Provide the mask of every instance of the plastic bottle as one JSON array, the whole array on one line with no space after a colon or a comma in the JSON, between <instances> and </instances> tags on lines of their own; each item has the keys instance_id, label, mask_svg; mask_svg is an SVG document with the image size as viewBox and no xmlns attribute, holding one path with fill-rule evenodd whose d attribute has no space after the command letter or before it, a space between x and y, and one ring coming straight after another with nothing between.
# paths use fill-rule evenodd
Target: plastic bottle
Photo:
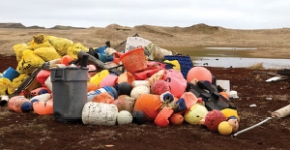
<instances>
[{"instance_id":1,"label":"plastic bottle","mask_svg":"<svg viewBox=\"0 0 290 150\"><path fill-rule=\"evenodd\" d=\"M29 100L23 96L13 96L15 97L11 97L8 101L8 106L9 110L15 111L17 112L26 113L31 111L32 110L32 106Z\"/></svg>"}]
</instances>

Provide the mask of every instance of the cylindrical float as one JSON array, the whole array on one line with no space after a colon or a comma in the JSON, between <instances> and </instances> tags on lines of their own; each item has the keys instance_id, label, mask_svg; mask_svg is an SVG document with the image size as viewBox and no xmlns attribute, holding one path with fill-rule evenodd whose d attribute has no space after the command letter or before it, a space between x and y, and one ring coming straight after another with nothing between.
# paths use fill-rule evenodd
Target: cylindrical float
<instances>
[{"instance_id":1,"label":"cylindrical float","mask_svg":"<svg viewBox=\"0 0 290 150\"><path fill-rule=\"evenodd\" d=\"M84 106L82 112L82 121L84 124L97 125L112 126L116 124L117 114L118 116L118 110L117 106L113 104L109 104L94 102L87 102Z\"/></svg>"}]
</instances>

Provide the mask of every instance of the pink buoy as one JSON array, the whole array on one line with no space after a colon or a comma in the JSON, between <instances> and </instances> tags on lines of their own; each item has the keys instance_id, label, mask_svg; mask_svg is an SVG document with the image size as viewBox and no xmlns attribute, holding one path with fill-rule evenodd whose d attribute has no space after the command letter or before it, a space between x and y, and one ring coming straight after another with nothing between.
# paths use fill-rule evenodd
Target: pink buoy
<instances>
[{"instance_id":1,"label":"pink buoy","mask_svg":"<svg viewBox=\"0 0 290 150\"><path fill-rule=\"evenodd\" d=\"M90 64L86 66L90 69L88 70L89 72L88 74L89 78L90 78L94 76L97 72L97 69L95 65Z\"/></svg>"},{"instance_id":2,"label":"pink buoy","mask_svg":"<svg viewBox=\"0 0 290 150\"><path fill-rule=\"evenodd\" d=\"M100 89L101 88L105 86L110 86L114 87L118 80L118 76L114 74L110 74L103 78L99 85Z\"/></svg>"},{"instance_id":3,"label":"pink buoy","mask_svg":"<svg viewBox=\"0 0 290 150\"><path fill-rule=\"evenodd\" d=\"M191 68L188 72L187 77L187 81L190 82L194 79L201 80L206 80L210 82L211 84L212 82L212 75L211 73L207 68L203 67L195 67Z\"/></svg>"}]
</instances>

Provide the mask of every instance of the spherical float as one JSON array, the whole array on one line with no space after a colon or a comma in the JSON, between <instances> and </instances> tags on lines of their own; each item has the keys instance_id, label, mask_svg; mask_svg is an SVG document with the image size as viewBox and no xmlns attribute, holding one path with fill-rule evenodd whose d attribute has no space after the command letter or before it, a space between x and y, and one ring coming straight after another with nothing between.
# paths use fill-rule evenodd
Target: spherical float
<instances>
[{"instance_id":1,"label":"spherical float","mask_svg":"<svg viewBox=\"0 0 290 150\"><path fill-rule=\"evenodd\" d=\"M185 119L186 122L192 125L197 125L199 124L201 119L205 118L208 112L208 111L205 106L198 103L196 103L187 110L184 115Z\"/></svg>"},{"instance_id":2,"label":"spherical float","mask_svg":"<svg viewBox=\"0 0 290 150\"><path fill-rule=\"evenodd\" d=\"M117 121L118 125L120 125L132 123L133 119L133 116L132 115L129 111L123 110L119 112L117 116Z\"/></svg>"},{"instance_id":3,"label":"spherical float","mask_svg":"<svg viewBox=\"0 0 290 150\"><path fill-rule=\"evenodd\" d=\"M140 95L145 94L150 94L150 88L146 86L142 85L140 86L135 87L131 90L130 95L131 97L137 99Z\"/></svg>"},{"instance_id":4,"label":"spherical float","mask_svg":"<svg viewBox=\"0 0 290 150\"><path fill-rule=\"evenodd\" d=\"M190 69L187 74L187 78L186 78L188 82L190 82L194 79L201 80L206 80L210 82L211 84L212 82L212 75L210 71L204 67L194 67Z\"/></svg>"},{"instance_id":5,"label":"spherical float","mask_svg":"<svg viewBox=\"0 0 290 150\"><path fill-rule=\"evenodd\" d=\"M211 110L213 111L209 111L206 116L205 119L205 124L207 128L211 131L215 132L218 131L218 126L221 122L226 121L226 118L223 113L220 112L222 111L216 110Z\"/></svg>"},{"instance_id":6,"label":"spherical float","mask_svg":"<svg viewBox=\"0 0 290 150\"><path fill-rule=\"evenodd\" d=\"M222 135L230 135L232 132L232 127L229 122L225 121L221 122L218 126L218 132Z\"/></svg>"},{"instance_id":7,"label":"spherical float","mask_svg":"<svg viewBox=\"0 0 290 150\"><path fill-rule=\"evenodd\" d=\"M155 94L159 95L170 90L169 87L168 83L166 81L162 80L158 80L154 82L151 88L152 93Z\"/></svg>"},{"instance_id":8,"label":"spherical float","mask_svg":"<svg viewBox=\"0 0 290 150\"><path fill-rule=\"evenodd\" d=\"M144 124L146 122L146 118L145 114L141 111L136 111L132 113L133 119L133 123L135 123L139 125Z\"/></svg>"},{"instance_id":9,"label":"spherical float","mask_svg":"<svg viewBox=\"0 0 290 150\"><path fill-rule=\"evenodd\" d=\"M118 84L118 86L117 90L119 95L129 95L130 97L130 94L133 88L128 82L122 82Z\"/></svg>"}]
</instances>

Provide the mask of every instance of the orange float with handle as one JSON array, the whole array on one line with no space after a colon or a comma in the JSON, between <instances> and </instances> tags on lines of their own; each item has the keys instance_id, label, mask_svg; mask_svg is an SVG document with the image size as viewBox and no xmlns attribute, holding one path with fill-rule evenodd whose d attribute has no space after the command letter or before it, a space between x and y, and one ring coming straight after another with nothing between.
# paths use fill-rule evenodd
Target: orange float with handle
<instances>
[{"instance_id":1,"label":"orange float with handle","mask_svg":"<svg viewBox=\"0 0 290 150\"><path fill-rule=\"evenodd\" d=\"M161 127L165 127L168 126L170 122L169 121L170 116L174 113L174 110L171 108L167 106L165 106L158 114L155 119L154 122L157 125Z\"/></svg>"}]
</instances>

